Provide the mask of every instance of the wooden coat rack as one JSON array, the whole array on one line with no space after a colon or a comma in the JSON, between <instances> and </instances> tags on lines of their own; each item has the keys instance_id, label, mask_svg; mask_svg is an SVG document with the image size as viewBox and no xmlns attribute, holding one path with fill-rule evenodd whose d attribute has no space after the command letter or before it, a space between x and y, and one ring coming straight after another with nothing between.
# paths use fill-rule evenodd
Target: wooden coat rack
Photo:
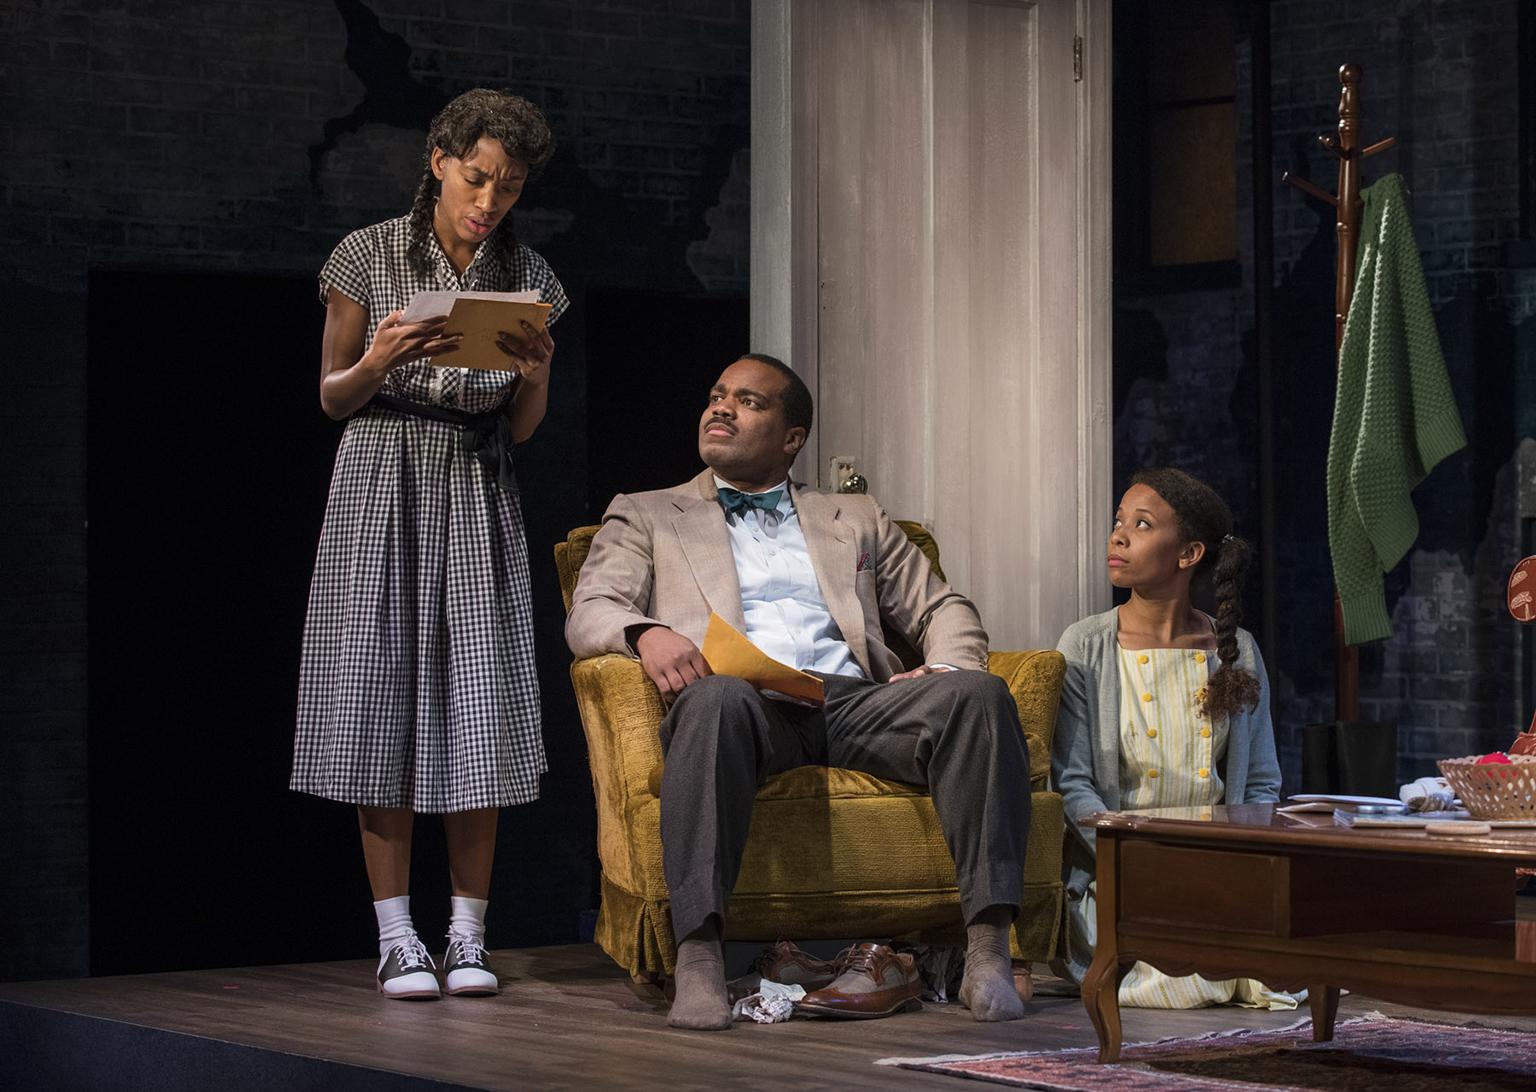
<instances>
[{"instance_id":1,"label":"wooden coat rack","mask_svg":"<svg viewBox=\"0 0 1536 1092\"><path fill-rule=\"evenodd\" d=\"M1338 70L1341 88L1337 134L1321 134L1317 142L1339 160L1337 195L1333 195L1305 179L1285 171L1281 180L1336 209L1337 229L1335 343L1336 375L1347 315L1354 290L1356 253L1363 206L1360 196L1360 161L1394 147L1397 138L1390 137L1365 147L1359 147L1359 88L1361 68L1347 63ZM1335 720L1350 721L1358 719L1359 670L1357 648L1345 642L1341 604L1336 587L1334 595Z\"/></svg>"}]
</instances>

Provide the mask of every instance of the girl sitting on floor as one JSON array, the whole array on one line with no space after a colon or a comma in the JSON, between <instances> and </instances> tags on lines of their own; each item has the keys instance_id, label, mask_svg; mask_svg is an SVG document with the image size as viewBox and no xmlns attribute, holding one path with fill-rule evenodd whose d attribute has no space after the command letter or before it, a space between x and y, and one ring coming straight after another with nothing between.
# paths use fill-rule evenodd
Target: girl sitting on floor
<instances>
[{"instance_id":1,"label":"girl sitting on floor","mask_svg":"<svg viewBox=\"0 0 1536 1092\"><path fill-rule=\"evenodd\" d=\"M1108 574L1112 585L1131 591L1127 603L1069 626L1057 646L1068 662L1053 752L1053 776L1067 815L1068 952L1055 971L1079 984L1090 965L1096 940L1094 831L1078 822L1095 812L1277 801L1281 781L1269 708L1269 688L1253 636L1239 628L1241 581L1250 557L1249 544L1233 536L1231 510L1212 489L1180 470L1160 469L1137 472L1116 511L1108 541ZM1210 981L1197 976L1171 977L1138 962L1121 982L1120 1006L1185 1009L1231 1002L1257 1007L1294 1008L1299 1000L1249 979ZM1217 608L1215 620L1192 605L1191 582L1209 572L1214 577Z\"/></svg>"}]
</instances>

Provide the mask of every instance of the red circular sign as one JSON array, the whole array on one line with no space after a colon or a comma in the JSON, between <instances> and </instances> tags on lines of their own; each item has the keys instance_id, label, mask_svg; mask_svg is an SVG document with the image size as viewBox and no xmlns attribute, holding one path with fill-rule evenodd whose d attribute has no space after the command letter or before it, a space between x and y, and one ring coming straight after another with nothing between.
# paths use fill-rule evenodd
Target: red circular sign
<instances>
[{"instance_id":1,"label":"red circular sign","mask_svg":"<svg viewBox=\"0 0 1536 1092\"><path fill-rule=\"evenodd\" d=\"M1520 560L1510 575L1507 588L1507 607L1512 616L1517 620L1524 623L1536 621L1536 555Z\"/></svg>"}]
</instances>

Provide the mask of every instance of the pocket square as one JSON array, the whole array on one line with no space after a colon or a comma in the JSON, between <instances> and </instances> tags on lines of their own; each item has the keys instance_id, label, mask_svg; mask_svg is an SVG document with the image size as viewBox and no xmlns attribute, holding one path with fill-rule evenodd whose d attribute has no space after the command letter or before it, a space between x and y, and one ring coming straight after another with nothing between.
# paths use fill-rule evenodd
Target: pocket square
<instances>
[{"instance_id":1,"label":"pocket square","mask_svg":"<svg viewBox=\"0 0 1536 1092\"><path fill-rule=\"evenodd\" d=\"M861 553L858 559L856 567L856 574L872 570L872 566L869 552L866 551Z\"/></svg>"}]
</instances>

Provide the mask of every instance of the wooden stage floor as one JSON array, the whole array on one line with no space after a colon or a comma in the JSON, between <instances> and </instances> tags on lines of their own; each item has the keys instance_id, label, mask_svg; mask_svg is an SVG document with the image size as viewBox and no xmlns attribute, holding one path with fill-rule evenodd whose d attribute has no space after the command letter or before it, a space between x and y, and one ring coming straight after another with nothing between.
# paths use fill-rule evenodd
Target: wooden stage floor
<instances>
[{"instance_id":1,"label":"wooden stage floor","mask_svg":"<svg viewBox=\"0 0 1536 1092\"><path fill-rule=\"evenodd\" d=\"M1022 1022L980 1025L958 1006L928 1005L923 1011L865 1023L798 1019L779 1025L740 1024L724 1033L685 1033L665 1025L665 1003L657 991L636 987L593 945L574 945L493 953L504 987L500 997L413 1003L384 1000L372 986L373 963L354 961L0 985L0 1083L8 1087L126 1088L320 1088L333 1092L351 1089L440 1088L695 1088L731 1085L959 1090L955 1078L873 1065L878 1058L1094 1045L1095 1039L1077 998L1036 997ZM1301 1012L1256 1012L1232 1007L1179 1012L1124 1011L1127 1043L1239 1027L1280 1027L1306 1016ZM1371 1009L1406 1014L1408 1010L1347 996L1340 1018ZM1483 1017L1478 1022L1536 1031L1536 1020ZM1428 1019L1453 1023L1473 1018L1425 1013Z\"/></svg>"}]
</instances>

